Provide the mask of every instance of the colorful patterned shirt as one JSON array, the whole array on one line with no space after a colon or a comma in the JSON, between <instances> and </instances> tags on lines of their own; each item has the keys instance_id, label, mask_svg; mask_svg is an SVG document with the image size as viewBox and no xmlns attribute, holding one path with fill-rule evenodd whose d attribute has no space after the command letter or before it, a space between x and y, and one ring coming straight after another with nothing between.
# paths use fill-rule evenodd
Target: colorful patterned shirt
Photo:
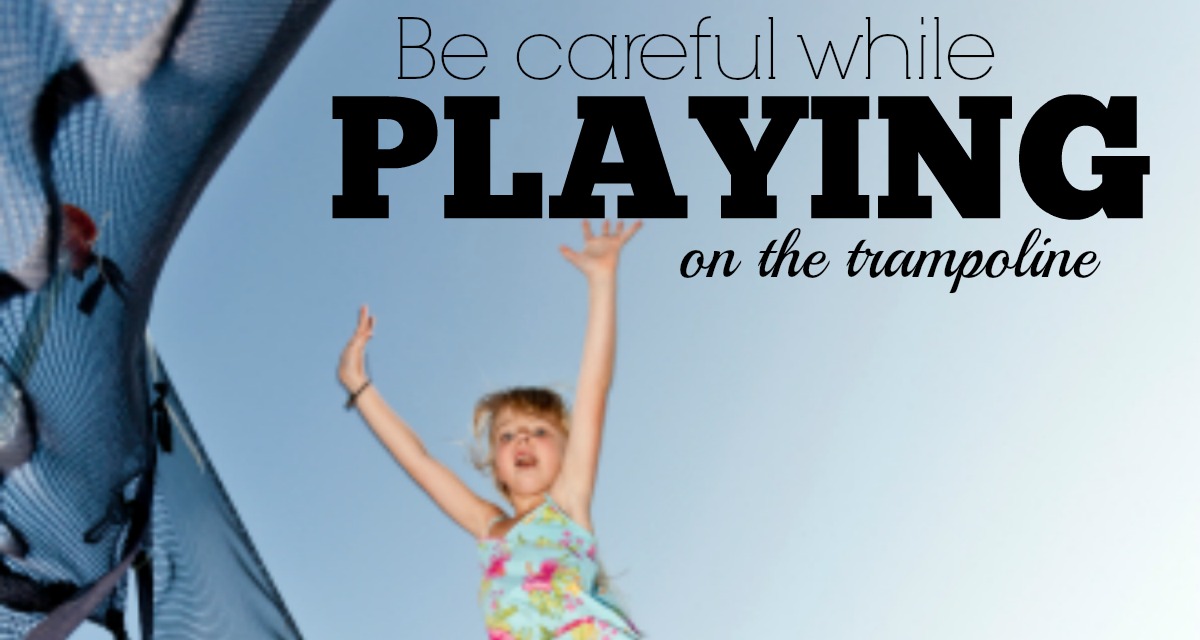
<instances>
[{"instance_id":1,"label":"colorful patterned shirt","mask_svg":"<svg viewBox=\"0 0 1200 640\"><path fill-rule=\"evenodd\" d=\"M627 640L641 638L640 633L624 614L598 592L597 577L599 572L594 536L566 515L547 495L542 504L531 511L502 538L485 538L479 541L478 548L484 574L480 594L489 640L550 640L556 638L575 640Z\"/></svg>"}]
</instances>

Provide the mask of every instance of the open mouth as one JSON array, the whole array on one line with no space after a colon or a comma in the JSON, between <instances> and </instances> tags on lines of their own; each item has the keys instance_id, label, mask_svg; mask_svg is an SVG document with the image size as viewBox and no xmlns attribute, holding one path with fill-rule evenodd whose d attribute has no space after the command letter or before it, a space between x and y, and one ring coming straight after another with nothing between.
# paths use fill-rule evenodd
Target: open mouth
<instances>
[{"instance_id":1,"label":"open mouth","mask_svg":"<svg viewBox=\"0 0 1200 640\"><path fill-rule=\"evenodd\" d=\"M515 466L519 469L531 468L536 466L536 459L530 454L524 453L522 454L518 454L515 459Z\"/></svg>"}]
</instances>

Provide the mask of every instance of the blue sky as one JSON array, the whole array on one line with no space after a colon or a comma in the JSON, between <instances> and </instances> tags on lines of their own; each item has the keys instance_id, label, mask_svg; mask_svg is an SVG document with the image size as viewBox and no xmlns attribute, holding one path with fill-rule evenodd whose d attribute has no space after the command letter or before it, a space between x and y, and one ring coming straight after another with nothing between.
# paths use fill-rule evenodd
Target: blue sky
<instances>
[{"instance_id":1,"label":"blue sky","mask_svg":"<svg viewBox=\"0 0 1200 640\"><path fill-rule=\"evenodd\" d=\"M556 253L558 244L579 244L578 222L566 220L446 220L441 198L452 190L452 135L440 107L444 95L500 95L502 117L492 125L493 185L508 193L512 172L541 171L547 195L560 190L579 130L574 101L578 95L646 95L676 191L690 197L687 220L652 220L626 250L621 273L618 364L594 517L604 559L639 626L658 638L771 637L916 639L1197 637L1200 520L1194 507L1200 363L1197 327L1194 116L1186 82L1195 75L1194 6L1185 3L979 2L842 3L835 9L775 2L647 4L620 0L602 5L335 2L236 146L187 223L161 277L150 327L188 411L300 628L311 638L480 638L475 547L410 482L354 415L343 412L333 367L362 303L379 317L369 363L376 384L437 455L491 497L490 483L469 466L465 450L472 404L482 393L513 384L573 384L586 304L583 279ZM920 191L934 197L931 220L890 221L870 220L812 220L807 197L820 191L820 133L814 122L801 121L769 177L781 211L776 220L721 220L718 207L729 177L697 124L687 119L687 95L750 95L751 137L761 132L757 99L761 95L867 95L873 117L861 127L861 192L886 193L886 124L876 117L877 95L930 95L961 140L969 130L957 118L957 95L1013 95L1013 117L1002 125L1002 217L991 221L962 221L925 168ZM1043 102L1066 93L1138 96L1138 150L1106 152L1094 130L1072 134L1062 161L1074 183L1089 189L1091 155L1150 155L1143 220L1060 221L1037 209L1021 186L1016 155L1024 125ZM751 37L776 20L776 80L734 82L708 68L702 81L522 79L511 54L525 35L547 32L566 43L584 33L688 35L706 14L710 33L722 33L730 67L748 63ZM341 191L341 128L330 112L333 95L404 95L427 103L439 117L440 143L424 163L380 174L392 208L387 220L333 220L329 197ZM1016 249L1034 226L1053 239L1053 248L1097 252L1102 265L1091 279L971 279L950 295L946 279L848 279L844 254L861 238L877 249ZM984 80L903 80L894 43L879 41L869 82L855 66L846 80L810 78L795 37L852 42L866 18L915 45L938 15L943 43L968 32L985 36L997 53ZM477 80L398 80L398 15L425 17L438 46L454 33L476 33L489 47L488 69ZM827 251L833 264L821 279L763 279L753 273L757 250L798 226L802 249ZM679 261L691 249L734 249L745 264L728 279L680 278ZM381 141L396 143L400 128L383 128Z\"/></svg>"}]
</instances>

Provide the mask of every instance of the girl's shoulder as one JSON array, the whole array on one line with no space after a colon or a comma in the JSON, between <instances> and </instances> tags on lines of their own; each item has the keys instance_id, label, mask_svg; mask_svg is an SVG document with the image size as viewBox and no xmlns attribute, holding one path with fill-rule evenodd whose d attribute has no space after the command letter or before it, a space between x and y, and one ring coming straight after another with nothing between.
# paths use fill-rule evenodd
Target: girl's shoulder
<instances>
[{"instance_id":1,"label":"girl's shoulder","mask_svg":"<svg viewBox=\"0 0 1200 640\"><path fill-rule=\"evenodd\" d=\"M498 541L506 539L511 531L517 528L521 523L532 520L537 512L546 507L546 501L522 515L510 515L497 507L498 513L489 522L480 541Z\"/></svg>"}]
</instances>

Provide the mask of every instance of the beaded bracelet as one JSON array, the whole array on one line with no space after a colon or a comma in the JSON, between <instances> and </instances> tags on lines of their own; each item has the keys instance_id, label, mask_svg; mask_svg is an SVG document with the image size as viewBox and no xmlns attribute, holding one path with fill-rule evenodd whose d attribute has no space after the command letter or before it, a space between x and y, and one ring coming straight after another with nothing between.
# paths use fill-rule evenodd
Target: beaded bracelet
<instances>
[{"instance_id":1,"label":"beaded bracelet","mask_svg":"<svg viewBox=\"0 0 1200 640\"><path fill-rule=\"evenodd\" d=\"M369 378L356 390L351 392L345 403L345 409L350 410L355 407L358 397L372 384Z\"/></svg>"}]
</instances>

